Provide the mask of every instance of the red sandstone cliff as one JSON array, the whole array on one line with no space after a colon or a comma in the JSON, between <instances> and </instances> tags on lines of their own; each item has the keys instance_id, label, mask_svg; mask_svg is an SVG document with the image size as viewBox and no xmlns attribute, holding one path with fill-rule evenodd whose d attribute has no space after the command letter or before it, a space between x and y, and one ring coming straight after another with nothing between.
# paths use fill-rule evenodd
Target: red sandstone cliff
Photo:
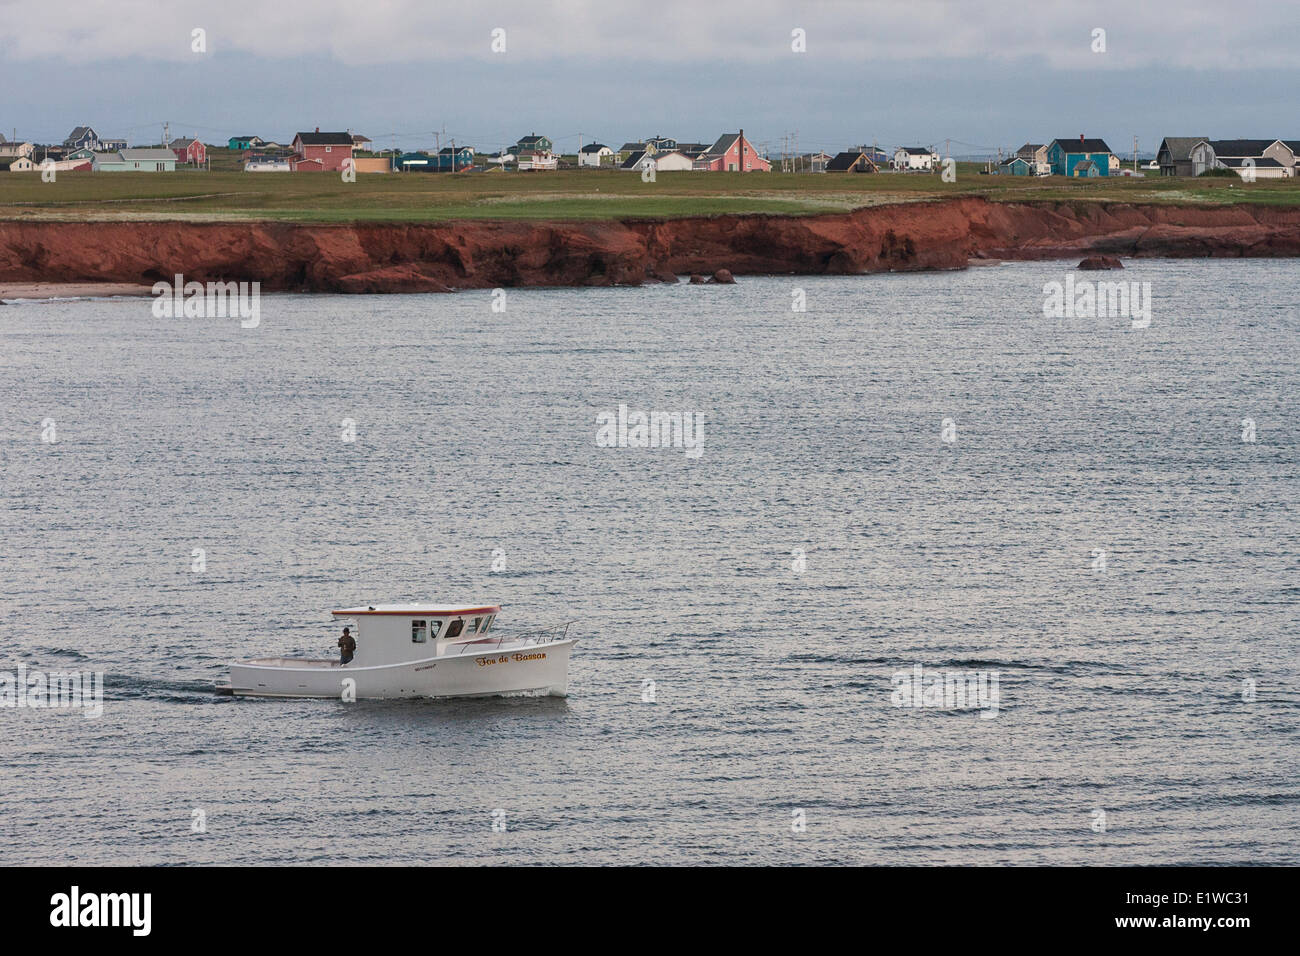
<instances>
[{"instance_id":1,"label":"red sandstone cliff","mask_svg":"<svg viewBox=\"0 0 1300 956\"><path fill-rule=\"evenodd\" d=\"M632 284L725 268L736 274L844 274L965 267L968 258L1039 259L1102 253L1132 256L1219 257L1300 256L1300 209L1246 205L1209 207L1088 203L1001 203L971 198L870 207L849 213L802 216L732 215L655 221L547 222L462 221L419 225L386 224L312 225L270 223L108 222L0 222L0 282L151 282L181 273L188 280L260 280L263 289L338 292L444 291L463 288Z\"/></svg>"}]
</instances>

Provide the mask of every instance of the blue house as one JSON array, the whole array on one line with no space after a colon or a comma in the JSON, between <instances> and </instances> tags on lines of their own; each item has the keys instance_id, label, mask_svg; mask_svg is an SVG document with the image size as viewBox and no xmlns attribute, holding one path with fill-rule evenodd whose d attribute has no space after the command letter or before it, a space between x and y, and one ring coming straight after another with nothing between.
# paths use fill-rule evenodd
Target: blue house
<instances>
[{"instance_id":1,"label":"blue house","mask_svg":"<svg viewBox=\"0 0 1300 956\"><path fill-rule=\"evenodd\" d=\"M72 149L89 149L94 151L100 148L100 140L93 128L86 126L77 126L63 142L63 146Z\"/></svg>"},{"instance_id":2,"label":"blue house","mask_svg":"<svg viewBox=\"0 0 1300 956\"><path fill-rule=\"evenodd\" d=\"M1081 136L1077 139L1056 139L1048 146L1047 157L1053 175L1072 177L1109 176L1111 151L1103 139L1089 139Z\"/></svg>"},{"instance_id":3,"label":"blue house","mask_svg":"<svg viewBox=\"0 0 1300 956\"><path fill-rule=\"evenodd\" d=\"M266 145L266 141L257 136L235 136L228 139L228 149L235 151L241 151L258 148Z\"/></svg>"},{"instance_id":4,"label":"blue house","mask_svg":"<svg viewBox=\"0 0 1300 956\"><path fill-rule=\"evenodd\" d=\"M474 165L475 150L467 145L460 147L442 147L437 155L436 171L458 171L469 168Z\"/></svg>"},{"instance_id":5,"label":"blue house","mask_svg":"<svg viewBox=\"0 0 1300 956\"><path fill-rule=\"evenodd\" d=\"M1006 175L1013 175L1026 176L1033 175L1033 169L1030 163L1018 156L1016 156L1002 163L998 170L999 174Z\"/></svg>"}]
</instances>

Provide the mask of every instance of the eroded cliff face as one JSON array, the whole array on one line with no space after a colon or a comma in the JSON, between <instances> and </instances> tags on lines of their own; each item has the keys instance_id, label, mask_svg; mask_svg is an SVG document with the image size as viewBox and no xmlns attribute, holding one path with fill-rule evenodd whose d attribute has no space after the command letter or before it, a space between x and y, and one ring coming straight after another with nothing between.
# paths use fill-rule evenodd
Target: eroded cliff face
<instances>
[{"instance_id":1,"label":"eroded cliff face","mask_svg":"<svg viewBox=\"0 0 1300 956\"><path fill-rule=\"evenodd\" d=\"M302 225L273 223L99 222L0 222L0 282L154 282L182 274L187 281L258 280L264 290L359 293L426 291L527 286L632 285L726 268L735 274L838 274L964 268L970 258L1023 259L1066 258L1094 253L1158 257L1279 257L1300 255L1300 209L1246 205L1212 207L1083 203L993 203L974 198L864 208L850 213L803 216L733 215L656 221L578 222L461 221L431 224Z\"/></svg>"}]
</instances>

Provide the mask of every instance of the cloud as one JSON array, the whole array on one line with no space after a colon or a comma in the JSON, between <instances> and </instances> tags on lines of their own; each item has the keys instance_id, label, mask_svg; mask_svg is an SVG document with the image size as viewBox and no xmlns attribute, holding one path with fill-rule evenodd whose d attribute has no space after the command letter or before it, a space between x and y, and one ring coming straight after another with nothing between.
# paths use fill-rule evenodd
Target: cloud
<instances>
[{"instance_id":1,"label":"cloud","mask_svg":"<svg viewBox=\"0 0 1300 956\"><path fill-rule=\"evenodd\" d=\"M1087 4L912 1L883 3L829 0L795 3L790 0L663 0L620 4L605 0L500 0L491 4L455 4L425 0L154 0L47 0L7 3L0 27L0 49L6 57L28 61L100 62L136 57L175 62L190 58L191 30L205 28L210 54L241 53L274 60L323 55L345 64L430 63L458 60L529 62L582 59L609 70L628 60L690 67L707 61L760 65L796 56L897 70L914 61L980 58L1000 62L1033 61L1051 69L1131 69L1136 68L1247 69L1290 68L1299 10L1288 2L1227 5L1207 0L1137 3L1128 0L1094 0ZM790 32L797 27L807 32L807 53L791 53ZM506 30L506 54L491 52L491 30ZM1093 53L1091 37L1097 28L1106 30L1107 52Z\"/></svg>"}]
</instances>

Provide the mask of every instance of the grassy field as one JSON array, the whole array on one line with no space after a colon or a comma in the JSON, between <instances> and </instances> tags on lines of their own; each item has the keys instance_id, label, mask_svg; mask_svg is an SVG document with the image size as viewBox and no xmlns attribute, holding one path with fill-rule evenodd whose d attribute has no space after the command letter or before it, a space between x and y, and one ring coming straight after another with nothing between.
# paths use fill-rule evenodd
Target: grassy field
<instances>
[{"instance_id":1,"label":"grassy field","mask_svg":"<svg viewBox=\"0 0 1300 956\"><path fill-rule=\"evenodd\" d=\"M587 220L739 213L789 214L840 211L876 204L970 195L996 200L1077 200L1197 204L1252 203L1300 206L1300 179L1249 183L1223 178L1177 179L1150 174L1145 178L1064 179L979 175L979 164L959 164L956 183L943 183L936 174L661 173L654 183L642 183L639 174L612 170L569 170L543 173L363 174L347 184L337 174L212 172L142 173L60 173L55 183L44 183L38 173L0 173L0 220L145 220L342 222L357 221L423 222L456 219L532 219Z\"/></svg>"}]
</instances>

